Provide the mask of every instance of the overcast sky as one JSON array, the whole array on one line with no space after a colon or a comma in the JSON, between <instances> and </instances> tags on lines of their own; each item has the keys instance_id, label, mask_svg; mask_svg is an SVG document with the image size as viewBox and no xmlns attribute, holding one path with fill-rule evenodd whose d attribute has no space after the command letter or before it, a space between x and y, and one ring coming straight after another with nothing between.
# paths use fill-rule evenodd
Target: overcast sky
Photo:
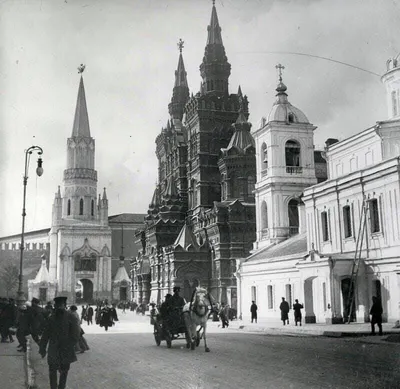
<instances>
[{"instance_id":1,"label":"overcast sky","mask_svg":"<svg viewBox=\"0 0 400 389\"><path fill-rule=\"evenodd\" d=\"M157 160L155 154L155 138L169 117L168 112L179 54L176 44L181 37L185 42L183 54L191 94L198 92L201 78L199 68L204 52L212 6L212 0L0 0L0 236L20 233L23 189L24 151L33 144L44 148L44 175L38 179L35 174L36 154L31 162L27 188L26 231L50 227L53 198L66 167L66 139L71 136L79 79L77 68L81 63L87 64L84 77L91 133L96 143L96 169L98 173L98 192L107 187L110 215L121 213L147 213L157 175ZM379 74L384 74L386 59L398 54L400 47L400 5L395 0L215 0L227 56L232 68L230 79L230 93L236 93L239 84L249 100L250 120L256 129L262 116L267 116L275 99L277 76L275 65L281 62L285 67L283 79L288 88L289 101L304 112L311 122L316 125L315 144L320 148L328 137L345 138L387 118L386 94L379 76L336 63L308 56L288 54L283 52L299 53L330 58Z\"/></svg>"}]
</instances>

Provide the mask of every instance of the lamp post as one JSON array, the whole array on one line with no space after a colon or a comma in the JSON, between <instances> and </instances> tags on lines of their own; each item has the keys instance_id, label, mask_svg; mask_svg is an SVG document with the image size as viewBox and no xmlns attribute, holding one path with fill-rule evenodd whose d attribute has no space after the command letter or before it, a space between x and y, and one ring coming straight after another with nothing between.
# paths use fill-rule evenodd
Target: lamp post
<instances>
[{"instance_id":1,"label":"lamp post","mask_svg":"<svg viewBox=\"0 0 400 389\"><path fill-rule=\"evenodd\" d=\"M26 199L26 189L28 177L28 172L30 157L35 150L39 156L37 163L36 173L39 177L43 174L42 161L41 155L43 154L42 148L38 146L30 146L25 152L25 167L23 181L23 197L22 220L22 230L21 234L20 255L20 262L19 279L17 295L17 305L20 306L25 302L24 294L22 284L23 286L23 262L24 240L25 221L26 211L25 207Z\"/></svg>"}]
</instances>

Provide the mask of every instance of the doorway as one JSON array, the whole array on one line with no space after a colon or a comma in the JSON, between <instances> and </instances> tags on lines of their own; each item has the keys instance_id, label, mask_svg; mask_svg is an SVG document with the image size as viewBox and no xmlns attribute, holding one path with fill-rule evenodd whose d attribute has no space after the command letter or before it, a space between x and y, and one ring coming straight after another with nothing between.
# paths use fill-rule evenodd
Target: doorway
<instances>
[{"instance_id":1,"label":"doorway","mask_svg":"<svg viewBox=\"0 0 400 389\"><path fill-rule=\"evenodd\" d=\"M315 277L307 278L304 282L304 297L305 319L305 323L316 323L316 316L314 310L313 284L313 279L314 281Z\"/></svg>"},{"instance_id":2,"label":"doorway","mask_svg":"<svg viewBox=\"0 0 400 389\"><path fill-rule=\"evenodd\" d=\"M350 278L346 278L341 281L342 300L343 304L343 316L344 322L348 322L349 320L349 308L350 310L349 301L349 292L351 280ZM354 298L352 302L351 313L350 321L355 323L356 319L356 297L357 290L354 289L355 285L353 280L352 288L355 294Z\"/></svg>"},{"instance_id":3,"label":"doorway","mask_svg":"<svg viewBox=\"0 0 400 389\"><path fill-rule=\"evenodd\" d=\"M83 279L79 281L81 281L83 288L82 297L82 301L85 302L89 303L92 302L93 298L93 283L91 280L85 279Z\"/></svg>"}]
</instances>

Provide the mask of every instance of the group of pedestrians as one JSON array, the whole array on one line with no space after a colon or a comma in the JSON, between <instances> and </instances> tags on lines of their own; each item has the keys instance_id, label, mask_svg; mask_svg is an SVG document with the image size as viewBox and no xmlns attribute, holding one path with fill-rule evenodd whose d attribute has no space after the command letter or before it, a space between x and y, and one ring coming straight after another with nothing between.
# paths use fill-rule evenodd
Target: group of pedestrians
<instances>
[{"instance_id":1,"label":"group of pedestrians","mask_svg":"<svg viewBox=\"0 0 400 389\"><path fill-rule=\"evenodd\" d=\"M116 304L111 304L113 305L108 304L108 300L104 300L98 304L95 310L95 321L100 327L104 327L105 331L108 331L108 328L114 326L115 322L119 321L116 308Z\"/></svg>"}]
</instances>

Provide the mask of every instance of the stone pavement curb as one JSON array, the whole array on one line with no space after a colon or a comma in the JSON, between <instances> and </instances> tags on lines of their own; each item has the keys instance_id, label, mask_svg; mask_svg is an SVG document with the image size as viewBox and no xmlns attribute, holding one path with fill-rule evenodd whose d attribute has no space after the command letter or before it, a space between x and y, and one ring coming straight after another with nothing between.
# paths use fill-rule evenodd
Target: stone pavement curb
<instances>
[{"instance_id":1,"label":"stone pavement curb","mask_svg":"<svg viewBox=\"0 0 400 389\"><path fill-rule=\"evenodd\" d=\"M35 377L35 373L32 362L32 350L31 346L32 338L29 336L27 340L27 350L25 354L24 363L25 367L26 379L26 385L27 389L32 389L36 388Z\"/></svg>"}]
</instances>

